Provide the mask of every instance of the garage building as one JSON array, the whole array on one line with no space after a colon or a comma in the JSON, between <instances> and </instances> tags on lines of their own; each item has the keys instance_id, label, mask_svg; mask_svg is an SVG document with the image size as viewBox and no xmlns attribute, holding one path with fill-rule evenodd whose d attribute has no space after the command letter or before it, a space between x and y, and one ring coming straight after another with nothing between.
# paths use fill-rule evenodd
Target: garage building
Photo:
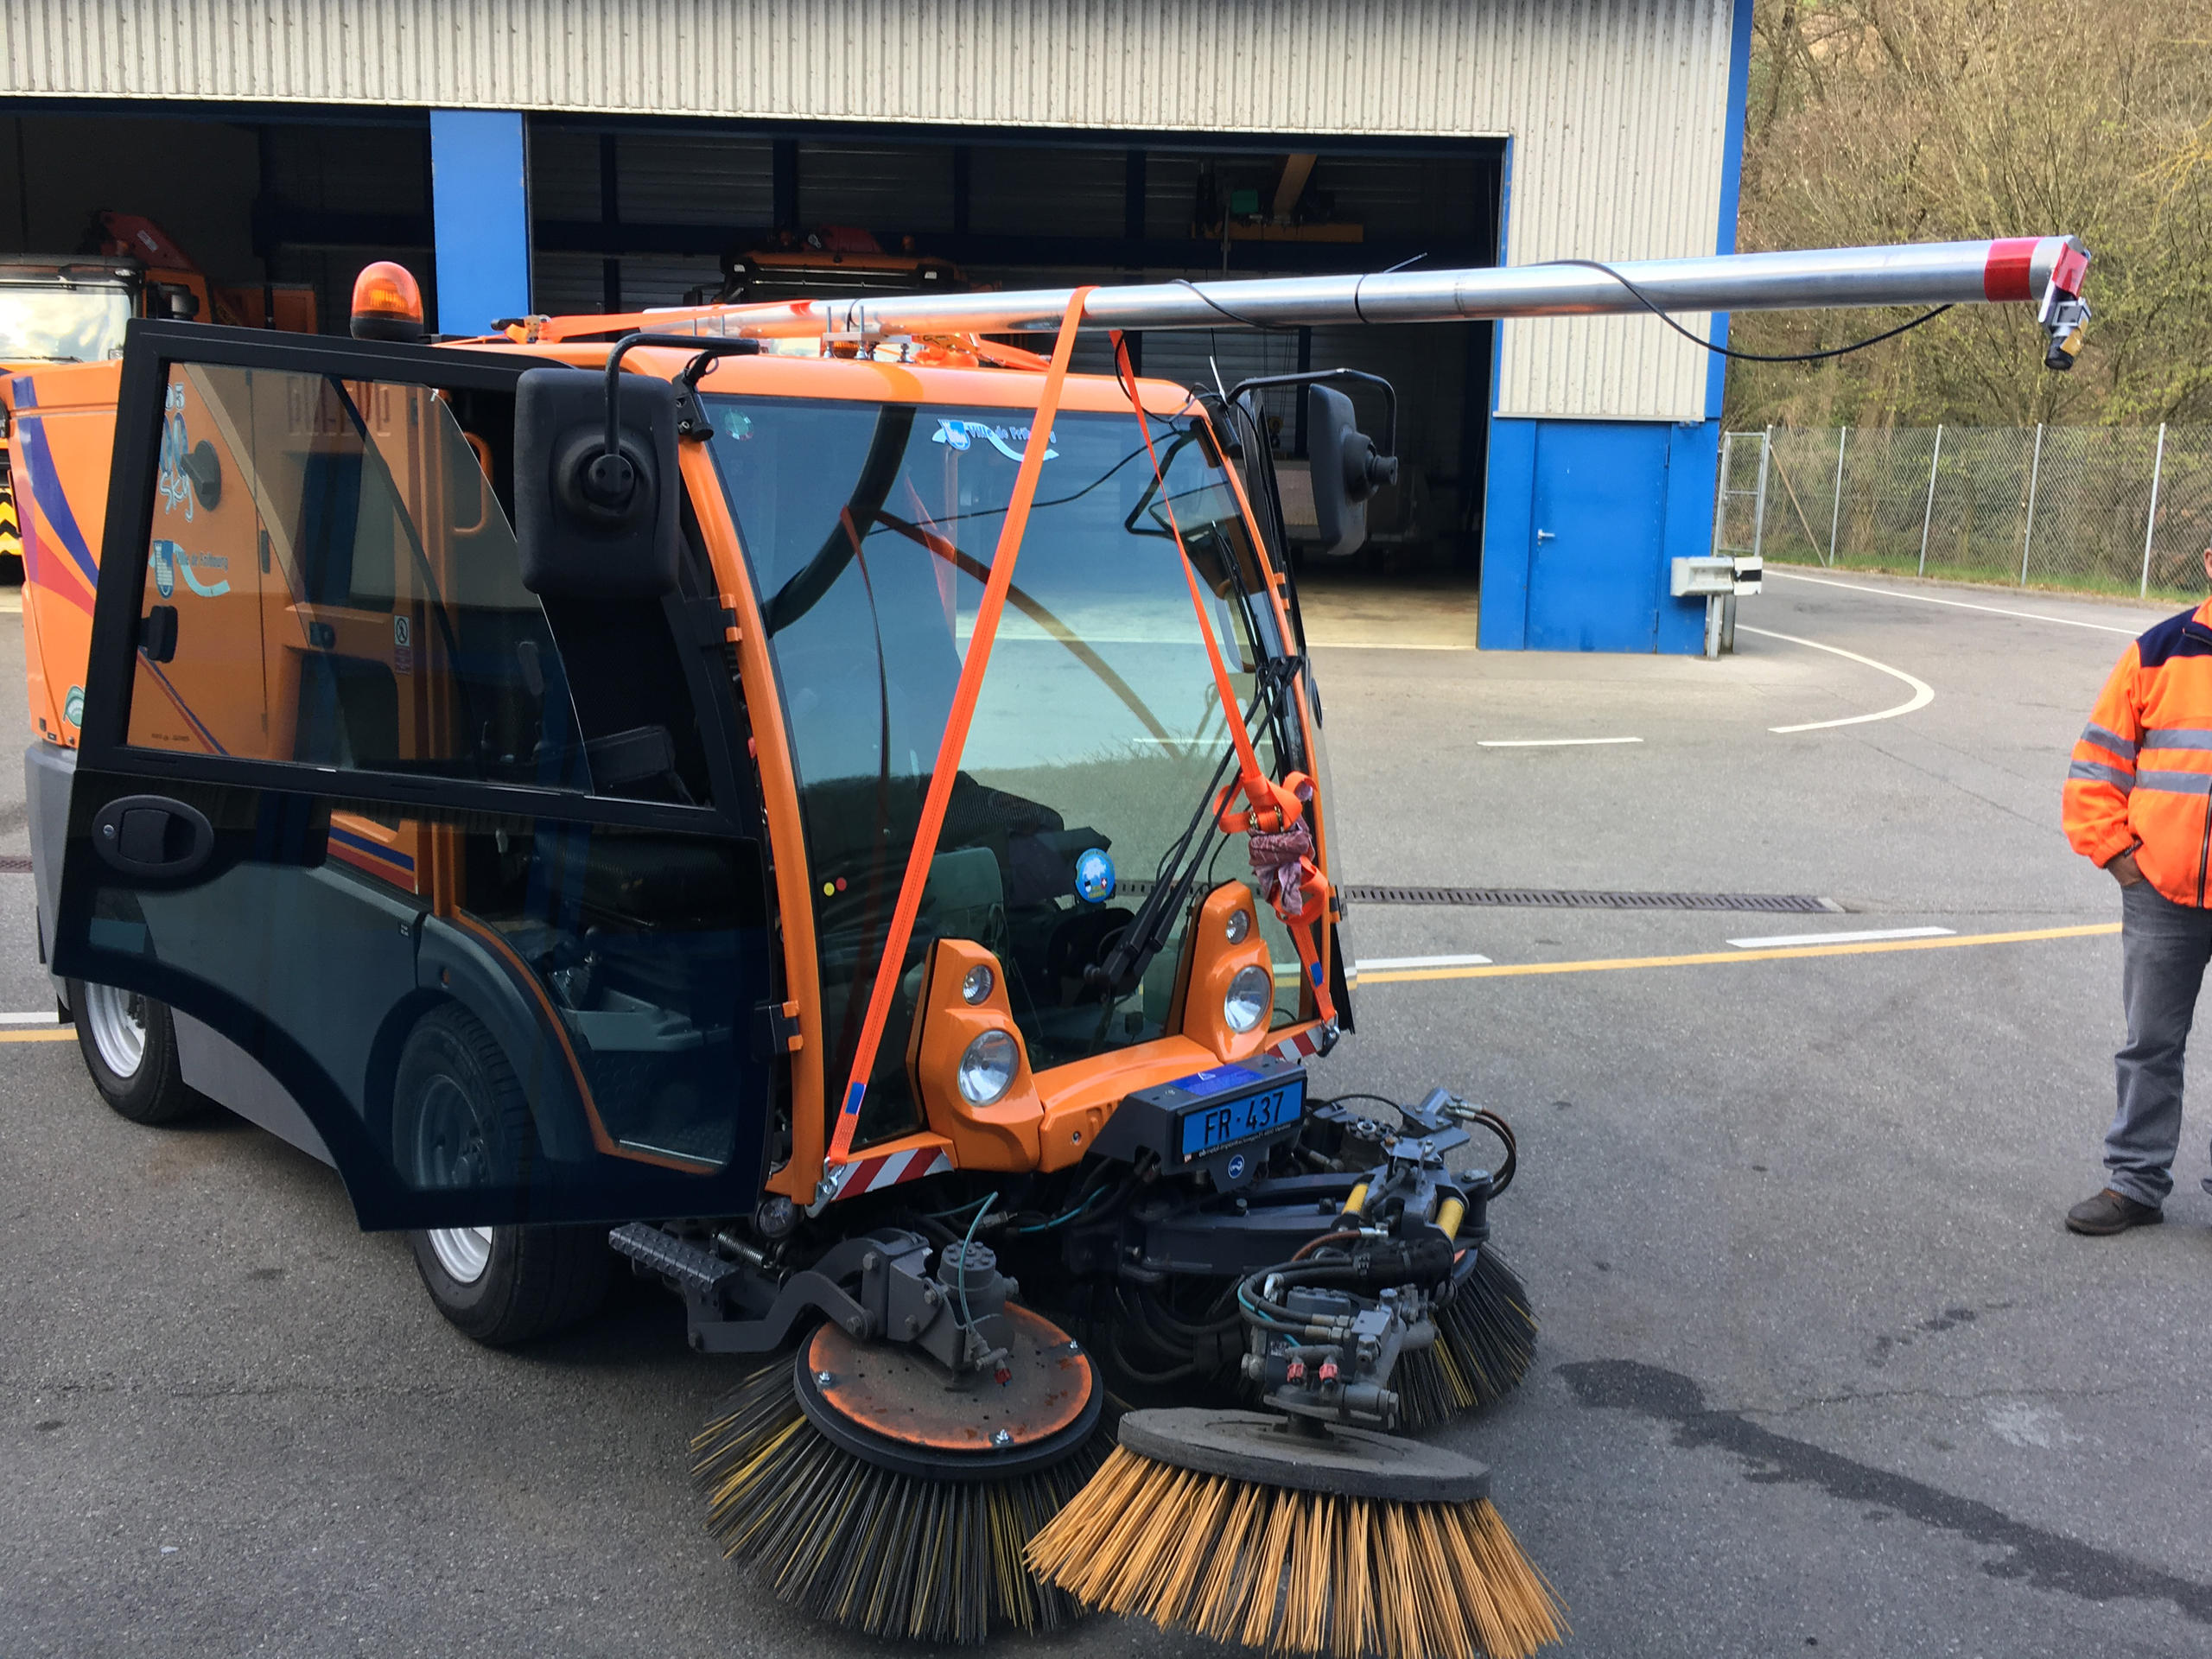
<instances>
[{"instance_id":1,"label":"garage building","mask_svg":"<svg viewBox=\"0 0 2212 1659\"><path fill-rule=\"evenodd\" d=\"M442 331L480 333L499 317L671 304L717 289L757 250L868 247L950 263L967 281L1005 286L1528 263L1563 257L1656 258L1732 250L1751 0L21 0L0 14L0 252L72 253L100 208L151 218L219 282L313 284L325 327L341 327L353 273L370 257L399 257L417 271ZM1374 512L1370 568L1479 582L1484 647L1696 652L1702 605L1667 597L1667 561L1710 543L1721 361L1646 317L1476 325L1154 334L1141 343L1144 372L1196 382L1342 363L1384 374L1399 388L1402 481ZM1300 399L1274 404L1287 471L1304 455Z\"/></svg>"}]
</instances>

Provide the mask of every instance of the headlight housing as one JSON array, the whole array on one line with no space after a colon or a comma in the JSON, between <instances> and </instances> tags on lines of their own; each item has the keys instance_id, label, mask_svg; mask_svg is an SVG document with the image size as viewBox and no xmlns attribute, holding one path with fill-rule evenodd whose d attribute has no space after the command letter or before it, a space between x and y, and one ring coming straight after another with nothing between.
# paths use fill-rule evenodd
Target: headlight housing
<instances>
[{"instance_id":1,"label":"headlight housing","mask_svg":"<svg viewBox=\"0 0 2212 1659\"><path fill-rule=\"evenodd\" d=\"M963 1099L976 1106L988 1106L1005 1096L1019 1070L1020 1052L1013 1035L1001 1028L984 1032L971 1040L963 1053L957 1071L957 1085Z\"/></svg>"},{"instance_id":2,"label":"headlight housing","mask_svg":"<svg viewBox=\"0 0 2212 1659\"><path fill-rule=\"evenodd\" d=\"M1232 980L1224 999L1223 1017L1231 1031L1240 1035L1252 1031L1270 1014L1273 1006L1274 985L1272 976L1267 968L1254 963L1239 970Z\"/></svg>"}]
</instances>

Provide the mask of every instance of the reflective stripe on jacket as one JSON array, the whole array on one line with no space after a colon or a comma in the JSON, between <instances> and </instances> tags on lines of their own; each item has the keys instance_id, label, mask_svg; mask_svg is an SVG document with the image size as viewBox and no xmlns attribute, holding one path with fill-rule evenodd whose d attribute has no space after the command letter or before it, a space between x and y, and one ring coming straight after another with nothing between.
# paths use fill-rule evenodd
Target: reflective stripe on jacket
<instances>
[{"instance_id":1,"label":"reflective stripe on jacket","mask_svg":"<svg viewBox=\"0 0 2212 1659\"><path fill-rule=\"evenodd\" d=\"M2172 617L2147 631L2121 654L2075 748L2063 791L2063 823L2071 846L2101 867L2132 848L2144 876L2165 897L2179 904L2204 907L2212 856L2212 601L2193 612Z\"/></svg>"}]
</instances>

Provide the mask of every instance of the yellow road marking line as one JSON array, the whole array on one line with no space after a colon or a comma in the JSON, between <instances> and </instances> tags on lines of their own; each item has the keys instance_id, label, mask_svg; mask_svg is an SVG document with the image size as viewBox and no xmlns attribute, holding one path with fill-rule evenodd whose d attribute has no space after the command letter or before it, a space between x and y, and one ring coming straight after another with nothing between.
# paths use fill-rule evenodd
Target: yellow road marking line
<instances>
[{"instance_id":1,"label":"yellow road marking line","mask_svg":"<svg viewBox=\"0 0 2212 1659\"><path fill-rule=\"evenodd\" d=\"M1501 964L1389 971L1362 971L1359 980L1361 985L1594 972L1923 950L2111 935L2121 931L2119 923L2098 925L1935 938L1645 957L1516 964ZM0 1031L0 1043L74 1040L74 1027Z\"/></svg>"},{"instance_id":2,"label":"yellow road marking line","mask_svg":"<svg viewBox=\"0 0 2212 1659\"><path fill-rule=\"evenodd\" d=\"M1948 949L1964 946L2020 943L2116 934L2121 930L2118 923L1978 935L1621 959L1607 959L1361 973L1360 985L1399 982L1580 973Z\"/></svg>"}]
</instances>

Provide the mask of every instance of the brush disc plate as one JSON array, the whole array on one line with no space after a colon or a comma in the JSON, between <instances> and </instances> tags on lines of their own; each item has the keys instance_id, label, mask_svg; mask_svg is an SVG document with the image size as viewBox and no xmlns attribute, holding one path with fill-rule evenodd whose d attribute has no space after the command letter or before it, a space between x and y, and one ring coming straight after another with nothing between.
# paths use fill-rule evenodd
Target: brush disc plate
<instances>
[{"instance_id":1,"label":"brush disc plate","mask_svg":"<svg viewBox=\"0 0 2212 1659\"><path fill-rule=\"evenodd\" d=\"M1437 1446L1355 1427L1308 1426L1266 1413L1196 1408L1135 1411L1121 1419L1118 1439L1122 1447L1156 1462L1259 1485L1401 1503L1467 1503L1488 1497L1490 1477L1487 1465Z\"/></svg>"},{"instance_id":2,"label":"brush disc plate","mask_svg":"<svg viewBox=\"0 0 2212 1659\"><path fill-rule=\"evenodd\" d=\"M794 1376L799 1402L809 1421L832 1441L875 1466L922 1478L986 1480L1014 1476L1058 1460L1084 1442L1097 1424L1104 1397L1092 1361L1063 1331L1029 1310L1009 1304L1004 1312L1012 1328L1003 1383L987 1375L957 1384L931 1359L908 1345L860 1342L831 1323L820 1325L795 1357Z\"/></svg>"}]
</instances>

